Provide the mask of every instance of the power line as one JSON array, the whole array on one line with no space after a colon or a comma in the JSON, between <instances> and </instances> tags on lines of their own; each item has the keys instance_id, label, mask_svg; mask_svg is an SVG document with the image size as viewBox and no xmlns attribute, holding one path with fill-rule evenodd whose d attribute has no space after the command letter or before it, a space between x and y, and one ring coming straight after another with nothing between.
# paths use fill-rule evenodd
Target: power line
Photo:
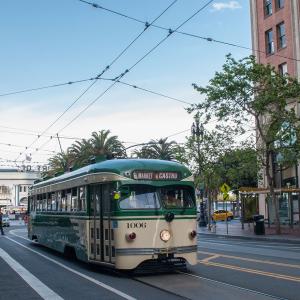
<instances>
[{"instance_id":1,"label":"power line","mask_svg":"<svg viewBox=\"0 0 300 300\"><path fill-rule=\"evenodd\" d=\"M173 31L179 34L188 36L208 41L209 42L213 42L222 44L247 50L250 50L254 52L265 54L267 54L265 51L241 45L234 43L219 40L209 37L201 36L199 35L181 31L175 30ZM145 25L145 21L139 19L134 17L129 16L111 9L106 8L98 4L87 1L81 0L77 0L83 3L87 4L95 8L103 10L111 13L131 20ZM275 56L281 57L287 59L296 61L300 61L299 59L294 58L277 54L272 54ZM165 27L153 24L149 26L151 26L162 30L169 31L170 29Z\"/></svg>"},{"instance_id":2,"label":"power line","mask_svg":"<svg viewBox=\"0 0 300 300\"><path fill-rule=\"evenodd\" d=\"M24 148L24 146L14 144L8 143L6 143L0 142L0 145L4 145L6 146L20 148ZM40 150L46 152L56 153L56 151L46 150ZM31 148L29 149L33 149L35 148ZM27 147L26 149L28 149ZM37 150L36 148L35 150Z\"/></svg>"},{"instance_id":3,"label":"power line","mask_svg":"<svg viewBox=\"0 0 300 300\"><path fill-rule=\"evenodd\" d=\"M80 83L88 81L94 80L97 78L87 78L89 79L84 79L80 80L70 81L62 83L55 84L44 86L33 88L26 89L17 91L13 91L5 93L0 94L0 97L12 95L18 94L35 91L52 88L59 87L67 85L71 85L73 84Z\"/></svg>"},{"instance_id":4,"label":"power line","mask_svg":"<svg viewBox=\"0 0 300 300\"><path fill-rule=\"evenodd\" d=\"M62 131L72 123L82 114L90 107L101 98L121 79L129 72L148 56L157 48L171 36L173 32L177 30L183 26L189 21L203 10L210 4L215 0L210 0L187 19L183 22L174 30L170 29L168 35L165 37L147 52L130 67L118 76L116 78L112 79L113 83L103 92L91 102L81 111L69 122L61 129L58 132L58 133Z\"/></svg>"},{"instance_id":5,"label":"power line","mask_svg":"<svg viewBox=\"0 0 300 300\"><path fill-rule=\"evenodd\" d=\"M189 102L176 98L151 90L137 86L137 85L132 84L119 80L116 82L127 86L133 87L132 88L141 90L152 94L156 95L172 100L186 104L191 105L194 103Z\"/></svg>"},{"instance_id":6,"label":"power line","mask_svg":"<svg viewBox=\"0 0 300 300\"><path fill-rule=\"evenodd\" d=\"M67 111L78 102L80 98L90 90L90 89L105 72L110 69L113 64L134 44L154 22L158 19L169 9L179 0L175 0L161 13L149 24L145 24L145 27L142 32L135 37L129 44L129 45L122 50L120 54L115 57L108 66L105 67L101 73L96 76L95 80L86 88L82 94L78 97L65 109L63 113L59 115L59 117L55 119L55 121L50 124L43 132L42 134L46 133ZM30 147L41 137L39 137L33 141L30 145L29 147ZM22 153L16 158L17 160L22 154ZM115 83L114 83L110 86L112 87Z\"/></svg>"},{"instance_id":7,"label":"power line","mask_svg":"<svg viewBox=\"0 0 300 300\"><path fill-rule=\"evenodd\" d=\"M240 45L232 42L228 42L220 40L215 39L211 37L208 37L190 33L181 31L173 31L176 33L188 36L207 41L208 42L212 42L230 46L255 52L264 54L268 54L265 51L246 46ZM0 97L5 96L22 93L34 91L51 88L74 84L89 81L102 79L104 78L93 77L91 78L83 79L79 80L64 82L66 83L61 83L45 86L27 89L5 93L0 94ZM94 6L93 7L102 9L133 20L148 26L150 26L164 30L168 31L171 29L164 27L153 24L149 24L146 22L117 12L103 7L93 3L87 1L79 0L78 1ZM295 61L300 61L300 60L295 58L281 55L276 53L272 56L277 56L283 58Z\"/></svg>"},{"instance_id":8,"label":"power line","mask_svg":"<svg viewBox=\"0 0 300 300\"><path fill-rule=\"evenodd\" d=\"M70 121L62 128L57 132L59 133L69 126L71 124L81 115L95 103L101 98L119 81L131 70L138 64L154 51L157 48L166 40L172 35L174 31L170 29L167 36L164 38L153 47L144 55L128 69L127 69L122 73L118 76L116 78L112 79L113 83L105 90L91 102L82 110ZM190 20L198 14L214 1L215 0L210 0L187 19L178 26L176 27L175 31L182 27L183 26ZM51 139L47 141L46 141L41 148L48 143Z\"/></svg>"}]
</instances>

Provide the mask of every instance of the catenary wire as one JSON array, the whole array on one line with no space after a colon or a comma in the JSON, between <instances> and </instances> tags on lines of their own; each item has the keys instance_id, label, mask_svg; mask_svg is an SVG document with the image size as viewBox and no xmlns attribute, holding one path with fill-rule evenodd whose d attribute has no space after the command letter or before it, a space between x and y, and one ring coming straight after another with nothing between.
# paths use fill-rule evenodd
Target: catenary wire
<instances>
[{"instance_id":1,"label":"catenary wire","mask_svg":"<svg viewBox=\"0 0 300 300\"><path fill-rule=\"evenodd\" d=\"M83 95L87 93L102 75L109 69L110 69L113 64L131 47L144 33L150 26L152 24L158 19L169 9L179 0L175 0L170 4L168 5L166 9L164 9L162 13L161 13L149 24L145 24L145 27L143 31L135 38L133 40L129 45L122 50L120 54L116 56L108 66L106 66L100 74L96 76L96 79L81 93L79 97L78 97L64 110L62 114L60 114L58 118L56 118L54 122L53 122L43 131L41 135L42 135L48 131L58 120L60 120L63 115L72 107L81 99ZM29 146L30 147L41 137L37 137ZM19 156L15 159L17 160L23 153L21 152ZM112 87L115 83L110 86ZM25 151L23 152L26 152L26 148ZM50 140L52 139L51 137ZM45 142L43 145L44 146Z\"/></svg>"},{"instance_id":2,"label":"catenary wire","mask_svg":"<svg viewBox=\"0 0 300 300\"><path fill-rule=\"evenodd\" d=\"M71 124L81 115L90 107L106 94L113 86L129 72L148 56L157 48L171 36L174 31L170 29L170 30L167 36L165 37L153 47L148 51L130 67L114 79L113 80L114 82L103 92L91 102L60 130L59 129L58 134ZM210 0L187 19L178 26L175 30L177 30L183 26L190 20L198 14L214 1L215 0Z\"/></svg>"},{"instance_id":3,"label":"catenary wire","mask_svg":"<svg viewBox=\"0 0 300 300\"><path fill-rule=\"evenodd\" d=\"M173 31L176 33L204 40L209 42L213 42L234 47L264 54L268 54L265 51L246 46L241 45L234 43L220 40L209 37L199 35L181 31ZM5 96L34 91L51 88L74 84L93 80L98 79L103 79L101 78L93 77L89 78L80 80L69 81L64 83L61 83L45 86L33 88L21 90L9 92L0 94L0 97ZM115 13L119 15L140 22L138 23L146 24L147 22L130 17L112 10L101 7L103 9ZM296 61L300 61L300 60L295 58L274 53L273 56L277 56L283 58ZM164 27L153 24L148 26L154 27L168 31L169 28ZM89 4L95 7L93 3L87 1L77 0L84 3Z\"/></svg>"},{"instance_id":4,"label":"catenary wire","mask_svg":"<svg viewBox=\"0 0 300 300\"><path fill-rule=\"evenodd\" d=\"M264 54L268 54L265 51L241 45L234 43L223 41L211 38L211 37L200 36L200 35L190 33L176 30L173 31L179 34L188 36L208 41L209 42L213 42L231 46L260 53ZM95 8L97 8L128 19L139 23L143 24L146 22L144 21L134 17L129 16L125 14L119 12L102 6L95 3L83 0L77 0L79 1ZM273 54L273 55L291 60L298 61L300 61L300 60L295 58L278 54ZM154 24L150 26L163 30L168 31L171 29L165 27Z\"/></svg>"}]
</instances>

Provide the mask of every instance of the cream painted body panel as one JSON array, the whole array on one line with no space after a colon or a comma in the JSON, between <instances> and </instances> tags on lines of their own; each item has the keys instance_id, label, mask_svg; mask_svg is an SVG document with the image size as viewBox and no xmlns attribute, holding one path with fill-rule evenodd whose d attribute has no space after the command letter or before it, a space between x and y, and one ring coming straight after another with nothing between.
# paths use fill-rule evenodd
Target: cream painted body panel
<instances>
[{"instance_id":1,"label":"cream painted body panel","mask_svg":"<svg viewBox=\"0 0 300 300\"><path fill-rule=\"evenodd\" d=\"M164 219L157 219L135 220L132 217L128 220L121 219L123 220L114 219L117 224L117 228L114 228L116 255L115 266L119 269L131 269L136 267L142 262L146 260L158 258L158 253L174 253L175 259L180 257L186 259L189 264L193 265L197 263L197 237L193 238L190 237L190 232L196 229L196 219L178 219L175 218L172 222L168 222ZM160 239L160 232L163 230L168 230L171 235L170 241L165 242ZM130 242L125 236L133 232L136 234L136 239Z\"/></svg>"}]
</instances>

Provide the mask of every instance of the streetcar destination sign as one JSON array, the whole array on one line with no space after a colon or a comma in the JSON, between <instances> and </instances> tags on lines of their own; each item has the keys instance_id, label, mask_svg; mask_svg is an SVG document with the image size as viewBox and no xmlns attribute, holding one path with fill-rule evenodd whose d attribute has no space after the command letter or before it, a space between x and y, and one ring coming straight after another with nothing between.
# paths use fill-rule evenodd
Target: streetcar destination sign
<instances>
[{"instance_id":1,"label":"streetcar destination sign","mask_svg":"<svg viewBox=\"0 0 300 300\"><path fill-rule=\"evenodd\" d=\"M179 173L177 172L173 172L165 171L167 172L159 171L134 171L132 174L133 179L138 180L179 180L180 178Z\"/></svg>"}]
</instances>

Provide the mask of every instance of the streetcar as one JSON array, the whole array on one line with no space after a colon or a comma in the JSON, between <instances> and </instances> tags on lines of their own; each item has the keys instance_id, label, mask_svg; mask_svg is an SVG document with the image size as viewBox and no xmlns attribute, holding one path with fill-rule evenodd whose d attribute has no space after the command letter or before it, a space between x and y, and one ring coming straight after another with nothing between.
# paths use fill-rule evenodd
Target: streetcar
<instances>
[{"instance_id":1,"label":"streetcar","mask_svg":"<svg viewBox=\"0 0 300 300\"><path fill-rule=\"evenodd\" d=\"M76 255L77 259L90 263L102 264L120 270L130 270L138 268L156 266L172 266L179 267L187 264L194 265L197 261L197 245L195 193L192 173L184 166L175 162L150 159L114 159L95 163L34 184L29 192L28 201L29 218L28 223L28 238L62 253Z\"/></svg>"}]
</instances>

